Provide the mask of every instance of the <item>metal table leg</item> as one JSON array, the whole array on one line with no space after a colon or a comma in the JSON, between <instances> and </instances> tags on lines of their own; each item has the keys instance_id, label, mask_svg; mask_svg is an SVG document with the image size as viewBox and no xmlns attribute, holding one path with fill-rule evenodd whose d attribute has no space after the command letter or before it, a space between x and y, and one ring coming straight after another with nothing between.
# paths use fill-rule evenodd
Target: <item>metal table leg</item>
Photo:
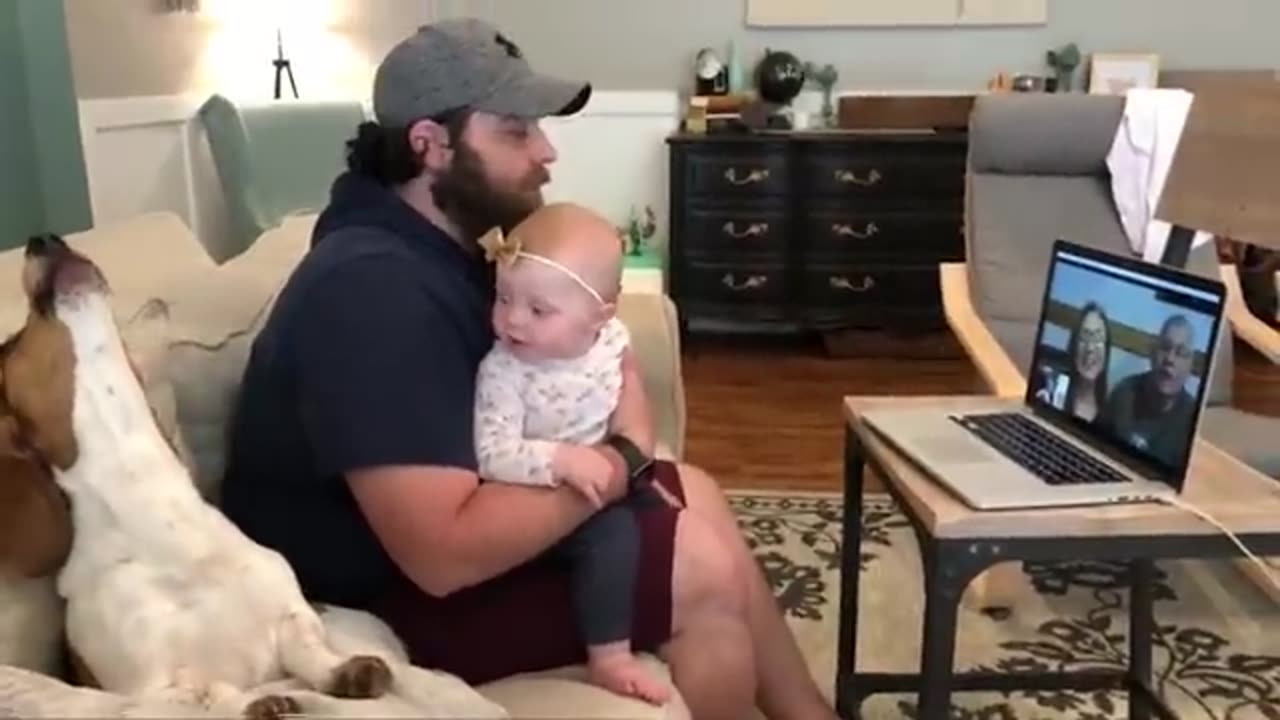
<instances>
[{"instance_id":1,"label":"metal table leg","mask_svg":"<svg viewBox=\"0 0 1280 720\"><path fill-rule=\"evenodd\" d=\"M856 663L859 580L860 570L864 460L861 445L856 433L846 425L844 452L843 538L840 576L841 590L835 687L837 714L843 718L854 718L860 715L861 694L851 687Z\"/></svg>"},{"instance_id":2,"label":"metal table leg","mask_svg":"<svg viewBox=\"0 0 1280 720\"><path fill-rule=\"evenodd\" d=\"M1128 684L1129 710L1129 720L1149 720L1152 708L1152 701L1156 700L1152 686L1152 641L1155 628L1153 616L1153 585L1155 573L1154 562L1148 559L1140 559L1131 562L1131 575Z\"/></svg>"},{"instance_id":3,"label":"metal table leg","mask_svg":"<svg viewBox=\"0 0 1280 720\"><path fill-rule=\"evenodd\" d=\"M918 690L918 719L923 720L943 720L950 716L951 696L954 683L954 664L959 604L964 591L976 575L991 564L984 547L978 544L934 540L918 532L923 565L925 601L922 643L920 684Z\"/></svg>"}]
</instances>

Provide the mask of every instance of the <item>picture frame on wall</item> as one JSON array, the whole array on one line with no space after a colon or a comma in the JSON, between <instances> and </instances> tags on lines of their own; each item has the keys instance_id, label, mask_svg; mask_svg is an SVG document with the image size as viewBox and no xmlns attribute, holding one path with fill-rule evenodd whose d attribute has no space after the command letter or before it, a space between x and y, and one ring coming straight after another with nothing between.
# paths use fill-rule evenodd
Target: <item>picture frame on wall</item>
<instances>
[{"instance_id":1,"label":"picture frame on wall","mask_svg":"<svg viewBox=\"0 0 1280 720\"><path fill-rule=\"evenodd\" d=\"M846 0L745 0L747 27L831 28L836 27L941 27L1042 25L1048 22L1048 0L894 0L890 1Z\"/></svg>"},{"instance_id":2,"label":"picture frame on wall","mask_svg":"<svg viewBox=\"0 0 1280 720\"><path fill-rule=\"evenodd\" d=\"M1096 53L1091 56L1090 69L1089 92L1093 94L1123 94L1128 90L1134 88L1154 88L1158 86L1159 72L1159 55L1151 53Z\"/></svg>"}]
</instances>

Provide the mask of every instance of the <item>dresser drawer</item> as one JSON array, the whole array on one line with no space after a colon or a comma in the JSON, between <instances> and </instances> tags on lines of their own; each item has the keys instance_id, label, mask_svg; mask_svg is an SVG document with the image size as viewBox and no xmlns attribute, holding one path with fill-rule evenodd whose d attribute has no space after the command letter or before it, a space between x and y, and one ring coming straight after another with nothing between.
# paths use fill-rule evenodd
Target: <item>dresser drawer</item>
<instances>
[{"instance_id":1,"label":"dresser drawer","mask_svg":"<svg viewBox=\"0 0 1280 720\"><path fill-rule=\"evenodd\" d=\"M911 211L889 212L817 211L810 214L806 221L806 262L820 262L826 257L907 262L936 262L963 257L963 216L958 211Z\"/></svg>"},{"instance_id":2,"label":"dresser drawer","mask_svg":"<svg viewBox=\"0 0 1280 720\"><path fill-rule=\"evenodd\" d=\"M790 187L789 168L785 146L768 147L752 147L749 151L731 152L700 152L690 154L685 161L686 175L685 179L686 191L692 195L704 195L724 197L786 196Z\"/></svg>"},{"instance_id":3,"label":"dresser drawer","mask_svg":"<svg viewBox=\"0 0 1280 720\"><path fill-rule=\"evenodd\" d=\"M875 265L853 266L830 265L826 266L810 266L804 270L802 287L805 297L805 305L811 308L837 308L849 306L897 307L940 306L941 298L937 267L932 265Z\"/></svg>"},{"instance_id":4,"label":"dresser drawer","mask_svg":"<svg viewBox=\"0 0 1280 720\"><path fill-rule=\"evenodd\" d=\"M808 193L812 195L852 199L864 198L881 202L889 198L912 198L918 201L946 196L963 197L965 157L931 154L914 155L900 152L891 154L886 153L807 155L796 171L803 174L803 182Z\"/></svg>"},{"instance_id":5,"label":"dresser drawer","mask_svg":"<svg viewBox=\"0 0 1280 720\"><path fill-rule=\"evenodd\" d=\"M768 257L782 263L787 247L787 214L784 209L736 208L712 208L688 207L680 238L681 252L696 256L706 255L729 259L748 257Z\"/></svg>"},{"instance_id":6,"label":"dresser drawer","mask_svg":"<svg viewBox=\"0 0 1280 720\"><path fill-rule=\"evenodd\" d=\"M759 266L742 263L700 263L694 262L687 265L680 273L680 296L698 301L742 305L762 304L779 305L787 298L786 272L783 266Z\"/></svg>"}]
</instances>

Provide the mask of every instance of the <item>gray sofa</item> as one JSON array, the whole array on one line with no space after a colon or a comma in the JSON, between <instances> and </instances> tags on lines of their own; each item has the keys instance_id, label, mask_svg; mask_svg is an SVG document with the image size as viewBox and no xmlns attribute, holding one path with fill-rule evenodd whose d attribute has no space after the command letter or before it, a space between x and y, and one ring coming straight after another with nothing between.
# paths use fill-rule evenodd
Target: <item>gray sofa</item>
<instances>
[{"instance_id":1,"label":"gray sofa","mask_svg":"<svg viewBox=\"0 0 1280 720\"><path fill-rule=\"evenodd\" d=\"M1000 359L990 360L995 348L967 341L976 363L1005 363L1004 369L985 368L989 378L1010 378L1010 369L1027 378L1051 245L1057 237L1113 252L1131 253L1112 199L1106 158L1123 112L1124 99L1116 95L1001 93L982 96L976 101L971 119L965 215L967 256L962 283L955 283L957 268L944 268L944 286L950 272L951 290L965 285L972 315L969 325L981 324L1012 366ZM1280 477L1280 420L1232 408L1233 345L1228 334L1219 347L1201 432L1206 439L1269 476ZM1213 244L1194 249L1186 269L1201 276L1223 277ZM1020 384L1005 382L1005 389L1021 394ZM948 312L958 317L967 312L949 307Z\"/></svg>"}]
</instances>

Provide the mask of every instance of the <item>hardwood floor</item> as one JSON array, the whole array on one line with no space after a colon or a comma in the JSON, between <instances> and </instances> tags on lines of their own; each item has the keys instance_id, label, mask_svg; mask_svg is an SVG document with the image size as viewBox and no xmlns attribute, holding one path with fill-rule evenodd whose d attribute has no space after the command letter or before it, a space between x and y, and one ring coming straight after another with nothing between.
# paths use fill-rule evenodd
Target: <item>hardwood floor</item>
<instances>
[{"instance_id":1,"label":"hardwood floor","mask_svg":"<svg viewBox=\"0 0 1280 720\"><path fill-rule=\"evenodd\" d=\"M708 470L726 489L840 490L843 431L840 400L846 394L884 394L907 395L972 393L982 386L976 371L967 359L831 358L820 347L733 345L694 342L683 357L688 409L687 460ZM1234 398L1236 406L1269 415L1280 415L1280 369L1238 341L1235 346ZM868 490L875 488L876 478L866 477Z\"/></svg>"}]
</instances>

